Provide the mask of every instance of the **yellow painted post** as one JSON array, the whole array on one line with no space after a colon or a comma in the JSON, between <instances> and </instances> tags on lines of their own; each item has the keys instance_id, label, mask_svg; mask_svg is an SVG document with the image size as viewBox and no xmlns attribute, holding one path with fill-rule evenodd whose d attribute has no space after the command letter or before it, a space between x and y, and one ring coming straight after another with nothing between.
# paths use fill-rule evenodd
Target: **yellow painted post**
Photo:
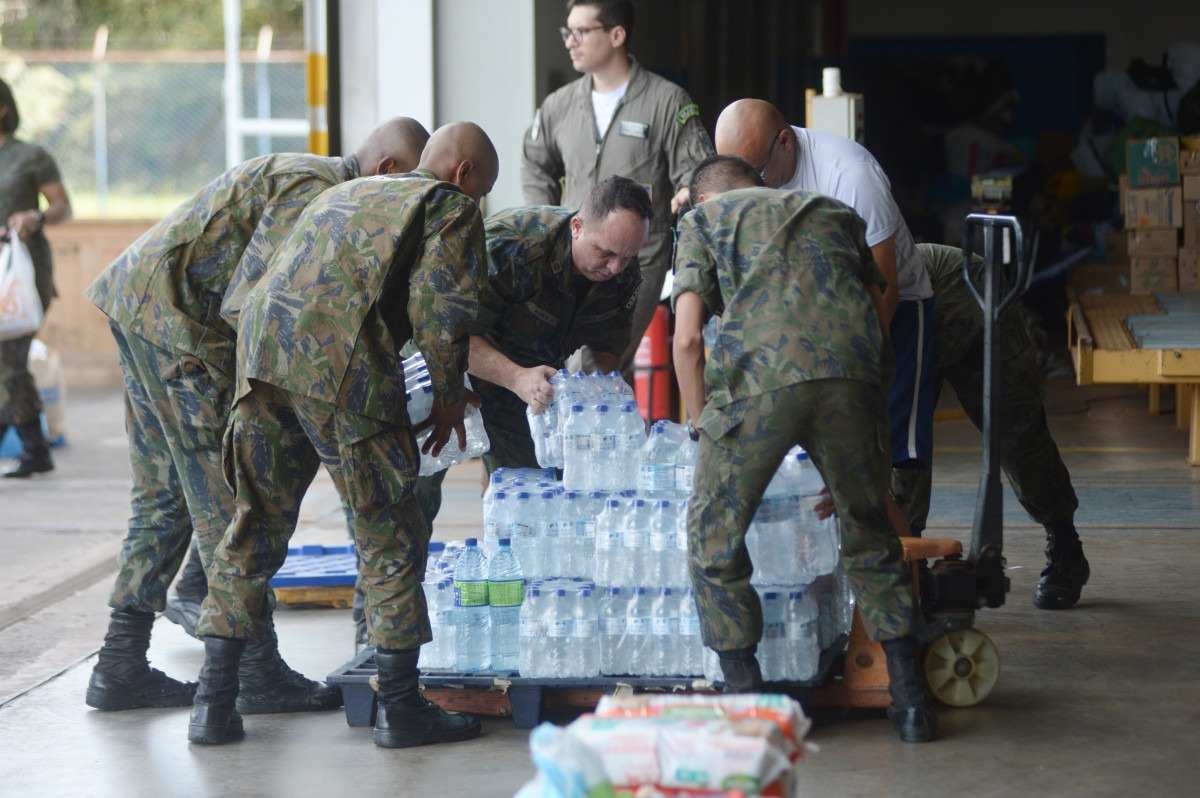
<instances>
[{"instance_id":1,"label":"yellow painted post","mask_svg":"<svg viewBox=\"0 0 1200 798\"><path fill-rule=\"evenodd\" d=\"M1158 383L1153 383L1148 385L1148 406L1149 414L1153 416L1158 416L1161 412L1161 393L1162 385Z\"/></svg>"},{"instance_id":2,"label":"yellow painted post","mask_svg":"<svg viewBox=\"0 0 1200 798\"><path fill-rule=\"evenodd\" d=\"M1189 448L1189 463L1193 466L1200 466L1200 384L1191 384L1190 389L1190 413Z\"/></svg>"},{"instance_id":3,"label":"yellow painted post","mask_svg":"<svg viewBox=\"0 0 1200 798\"><path fill-rule=\"evenodd\" d=\"M328 77L326 8L325 0L304 0L304 22L306 57L306 94L309 125L309 149L313 154L325 155L329 154L328 118L327 113Z\"/></svg>"}]
</instances>

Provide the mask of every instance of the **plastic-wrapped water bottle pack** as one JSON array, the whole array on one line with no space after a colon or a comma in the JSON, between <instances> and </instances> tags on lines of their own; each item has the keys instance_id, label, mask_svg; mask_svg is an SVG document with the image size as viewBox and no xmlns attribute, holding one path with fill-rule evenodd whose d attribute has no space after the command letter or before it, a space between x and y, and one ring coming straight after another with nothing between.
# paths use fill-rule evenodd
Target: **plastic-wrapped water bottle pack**
<instances>
[{"instance_id":1,"label":"plastic-wrapped water bottle pack","mask_svg":"<svg viewBox=\"0 0 1200 798\"><path fill-rule=\"evenodd\" d=\"M464 417L467 444L465 449L460 448L457 436L453 432L437 458L426 454L421 455L419 475L426 476L434 474L460 462L479 457L489 450L490 444L479 409L469 404ZM423 355L419 352L403 360L408 417L414 427L428 419L433 409L434 394L427 367ZM422 447L433 430L423 430L417 437L418 448ZM469 390L471 385L468 377L464 375L465 385Z\"/></svg>"}]
</instances>

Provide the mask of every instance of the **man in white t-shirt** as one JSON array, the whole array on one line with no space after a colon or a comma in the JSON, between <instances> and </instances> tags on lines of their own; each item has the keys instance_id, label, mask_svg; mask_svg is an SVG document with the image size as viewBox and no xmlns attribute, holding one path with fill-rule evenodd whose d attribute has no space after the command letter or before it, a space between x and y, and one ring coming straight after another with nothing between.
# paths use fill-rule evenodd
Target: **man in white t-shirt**
<instances>
[{"instance_id":1,"label":"man in white t-shirt","mask_svg":"<svg viewBox=\"0 0 1200 798\"><path fill-rule=\"evenodd\" d=\"M762 100L741 99L726 107L718 118L715 133L717 153L739 156L756 167L767 187L820 192L850 205L866 221L866 239L878 266L888 283L883 302L884 322L890 328L896 363L889 400L893 466L899 467L929 466L932 454L932 423L936 394L934 382L933 291L923 256L918 249L892 195L889 180L876 160L865 148L850 139L790 125L776 107Z\"/></svg>"}]
</instances>

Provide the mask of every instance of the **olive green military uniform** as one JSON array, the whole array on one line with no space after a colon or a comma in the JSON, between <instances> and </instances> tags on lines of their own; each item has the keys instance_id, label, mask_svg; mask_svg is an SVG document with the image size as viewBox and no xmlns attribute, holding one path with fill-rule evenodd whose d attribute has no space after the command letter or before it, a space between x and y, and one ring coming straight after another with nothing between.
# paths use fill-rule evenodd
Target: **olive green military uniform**
<instances>
[{"instance_id":1,"label":"olive green military uniform","mask_svg":"<svg viewBox=\"0 0 1200 798\"><path fill-rule=\"evenodd\" d=\"M993 423L999 424L1000 462L1019 500L1031 517L1047 527L1072 524L1078 502L1070 477L1049 429L1044 407L1045 387L1037 356L1038 348L1029 330L1029 321L1020 304L1012 304L1000 315L996 331L999 349L998 379L1005 389ZM979 428L982 418L983 328L982 312L963 280L963 253L961 248L923 243L918 247L925 256L936 299L936 338L938 342L936 385L948 380L971 421ZM892 494L905 510L913 533L918 535L925 528L929 511L931 484L931 468L893 470Z\"/></svg>"},{"instance_id":2,"label":"olive green military uniform","mask_svg":"<svg viewBox=\"0 0 1200 798\"><path fill-rule=\"evenodd\" d=\"M358 175L355 160L304 155L272 155L247 161L220 176L144 234L101 274L88 290L88 297L109 317L124 377L127 427L133 476L132 514L110 603L115 609L162 611L167 589L186 553L193 530L205 564L233 515L233 498L221 470L221 436L233 401L235 368L234 347L237 312L245 290L261 277L267 256L312 199L329 187Z\"/></svg>"},{"instance_id":3,"label":"olive green military uniform","mask_svg":"<svg viewBox=\"0 0 1200 798\"><path fill-rule=\"evenodd\" d=\"M61 181L57 167L52 157L42 147L10 137L0 147L0 226L6 226L9 215L21 211L37 210L39 206L39 186ZM42 410L40 397L28 365L29 350L34 336L29 335L0 342L0 426L19 425L37 421ZM53 283L50 245L41 229L24 239L34 266L36 287L44 309L57 294Z\"/></svg>"},{"instance_id":4,"label":"olive green military uniform","mask_svg":"<svg viewBox=\"0 0 1200 798\"><path fill-rule=\"evenodd\" d=\"M715 153L710 139L699 117L699 108L682 88L646 70L634 60L626 92L619 103L606 134L599 136L591 99L592 79L588 74L547 96L524 140L522 163L523 196L529 204L562 205L578 210L594 186L611 175L621 175L642 184L652 197L653 213L649 235L639 255L642 279L630 331L629 342L622 354L622 368L628 366L657 305L670 258L672 217L669 203L678 189L688 184L693 167Z\"/></svg>"},{"instance_id":5,"label":"olive green military uniform","mask_svg":"<svg viewBox=\"0 0 1200 798\"><path fill-rule=\"evenodd\" d=\"M752 567L744 537L767 485L791 446L803 445L828 485L840 519L842 564L851 581L868 634L879 641L903 637L911 631L913 603L899 540L888 525L883 503L889 468L884 380L885 342L866 285L885 286L864 239L864 222L846 205L822 195L757 188L727 192L700 205L682 219L676 253L673 297L693 291L722 322L705 369L706 404L699 420L700 448L688 516L689 560L705 645L721 652L756 645L762 633L761 607L751 584Z\"/></svg>"},{"instance_id":6,"label":"olive green military uniform","mask_svg":"<svg viewBox=\"0 0 1200 798\"><path fill-rule=\"evenodd\" d=\"M510 209L490 216L486 222L489 290L481 321L486 339L521 368L545 365L562 369L568 356L584 345L599 353L621 354L628 343L641 274L636 261L615 278L604 282L592 282L575 271L572 264L570 222L575 213L567 208L542 206ZM508 390L476 378L475 383L492 449L485 457L489 472L498 467L537 467L524 401Z\"/></svg>"},{"instance_id":7,"label":"olive green military uniform","mask_svg":"<svg viewBox=\"0 0 1200 798\"><path fill-rule=\"evenodd\" d=\"M226 477L236 490L236 515L216 549L198 632L201 636L260 638L269 580L284 561L303 495L322 463L352 512L371 641L386 648L412 649L431 639L421 584L430 529L412 493L420 462L407 415L400 349L412 337L427 360L436 406L452 405L464 399L463 375L486 268L482 218L475 203L450 185L418 176L361 178L330 189L310 203L271 259L265 277L247 294L239 321L237 341L237 401L225 434L224 459Z\"/></svg>"}]
</instances>

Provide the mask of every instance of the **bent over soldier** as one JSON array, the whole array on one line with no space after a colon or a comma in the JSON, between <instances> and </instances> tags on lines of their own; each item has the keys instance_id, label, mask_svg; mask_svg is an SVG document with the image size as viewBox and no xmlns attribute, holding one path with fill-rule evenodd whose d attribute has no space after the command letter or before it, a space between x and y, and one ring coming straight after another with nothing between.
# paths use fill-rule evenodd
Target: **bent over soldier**
<instances>
[{"instance_id":1,"label":"bent over soldier","mask_svg":"<svg viewBox=\"0 0 1200 798\"><path fill-rule=\"evenodd\" d=\"M325 466L351 516L370 637L377 647L380 704L374 737L378 745L396 747L462 739L479 734L478 720L443 712L420 697L416 663L420 645L432 639L421 584L430 529L412 493L420 458L407 414L400 349L411 337L426 358L434 394L427 447L436 455L454 431L465 446L463 423L468 336L476 317L485 261L482 220L475 201L489 191L497 173L495 150L479 127L464 123L443 127L432 136L418 166L441 179L417 176L362 178L328 190L309 205L269 261L265 277L246 296L238 326L236 402L224 438L224 474L235 490L235 516L216 549L198 629L207 649L187 736L191 742L217 744L242 738L242 719L235 710L238 665L247 642L264 636L269 579L283 563L303 496L321 464Z\"/></svg>"},{"instance_id":2,"label":"bent over soldier","mask_svg":"<svg viewBox=\"0 0 1200 798\"><path fill-rule=\"evenodd\" d=\"M884 281L865 242L863 221L846 205L818 194L764 189L754 168L737 157L718 156L697 167L690 193L700 204L681 221L673 292L677 316L674 345L677 373L689 417L698 430L699 452L687 522L690 566L704 643L718 653L728 690L758 691L763 683L755 652L762 633L762 608L750 582L753 568L744 537L769 481L793 444L803 446L824 478L841 521L841 562L852 584L866 629L886 650L893 702L889 713L904 741L933 739L937 725L919 671L913 634L914 602L899 540L890 528L884 507L889 467L884 382L885 337L879 317ZM709 361L705 366L702 329L709 314L723 317Z\"/></svg>"},{"instance_id":3,"label":"bent over soldier","mask_svg":"<svg viewBox=\"0 0 1200 798\"><path fill-rule=\"evenodd\" d=\"M401 116L378 127L351 158L331 158L299 154L279 154L252 159L227 171L141 236L89 287L88 296L109 318L123 375L133 483L129 527L122 547L118 575L109 603L114 612L85 696L89 706L107 710L191 705L196 684L179 682L149 667L146 656L155 613L165 610L168 589L193 539L205 564L234 514L233 496L221 472L221 438L234 394L236 314L245 292L261 277L264 260L311 200L331 186L367 174L414 168L428 135L419 123ZM263 610L264 632L242 659L239 709L247 713L336 709L341 703L339 691L290 670L280 656L268 610ZM197 604L204 594L204 571L197 565L198 577L186 577Z\"/></svg>"}]
</instances>

